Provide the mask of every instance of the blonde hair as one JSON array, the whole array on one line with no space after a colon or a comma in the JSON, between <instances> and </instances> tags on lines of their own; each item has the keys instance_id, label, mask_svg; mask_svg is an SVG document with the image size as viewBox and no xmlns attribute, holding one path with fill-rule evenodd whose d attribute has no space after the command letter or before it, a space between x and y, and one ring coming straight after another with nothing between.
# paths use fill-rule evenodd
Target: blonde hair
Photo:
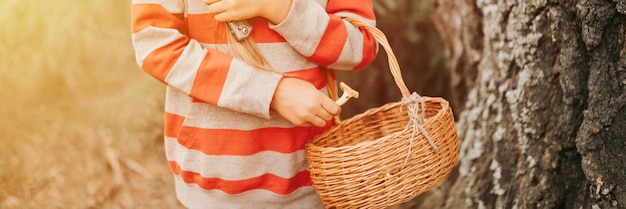
<instances>
[{"instance_id":1,"label":"blonde hair","mask_svg":"<svg viewBox=\"0 0 626 209\"><path fill-rule=\"evenodd\" d=\"M226 35L228 38L229 45L235 57L241 59L256 69L261 70L267 71L276 72L275 70L270 67L267 61L262 54L256 45L256 42L252 38L248 37L241 41L237 41L235 35L231 33L230 28L226 26L227 30Z\"/></svg>"}]
</instances>

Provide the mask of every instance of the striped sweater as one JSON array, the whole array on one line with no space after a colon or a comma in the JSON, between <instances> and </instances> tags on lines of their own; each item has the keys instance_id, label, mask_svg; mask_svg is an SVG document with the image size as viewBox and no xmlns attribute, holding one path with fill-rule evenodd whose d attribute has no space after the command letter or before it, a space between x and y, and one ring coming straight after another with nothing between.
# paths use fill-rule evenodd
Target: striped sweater
<instances>
[{"instance_id":1,"label":"striped sweater","mask_svg":"<svg viewBox=\"0 0 626 209\"><path fill-rule=\"evenodd\" d=\"M166 85L165 124L165 141L166 157L174 174L177 197L187 208L323 208L322 204L311 183L307 169L304 144L315 135L329 128L296 127L271 110L269 106L278 82L282 77L292 77L308 81L327 94L325 75L320 67L344 70L361 69L370 63L376 55L375 41L370 35L342 20L341 17L357 17L371 24L376 24L371 0L294 0L286 20L278 24L272 24L261 18L247 20L254 28L252 36L271 67L280 73L257 70L231 55L225 31L225 24L216 22L202 0L132 0L132 38L138 64L144 71Z\"/></svg>"}]
</instances>

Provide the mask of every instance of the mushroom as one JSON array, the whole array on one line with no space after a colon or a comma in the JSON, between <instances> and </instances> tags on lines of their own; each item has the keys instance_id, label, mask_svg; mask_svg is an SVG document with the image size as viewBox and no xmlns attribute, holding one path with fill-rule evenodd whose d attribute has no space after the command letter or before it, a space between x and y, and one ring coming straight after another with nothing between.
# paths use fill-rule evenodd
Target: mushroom
<instances>
[{"instance_id":1,"label":"mushroom","mask_svg":"<svg viewBox=\"0 0 626 209\"><path fill-rule=\"evenodd\" d=\"M344 104L351 98L358 98L360 93L354 90L346 84L344 82L340 82L340 87L343 92L342 96L338 99L337 100L335 103L340 106Z\"/></svg>"}]
</instances>

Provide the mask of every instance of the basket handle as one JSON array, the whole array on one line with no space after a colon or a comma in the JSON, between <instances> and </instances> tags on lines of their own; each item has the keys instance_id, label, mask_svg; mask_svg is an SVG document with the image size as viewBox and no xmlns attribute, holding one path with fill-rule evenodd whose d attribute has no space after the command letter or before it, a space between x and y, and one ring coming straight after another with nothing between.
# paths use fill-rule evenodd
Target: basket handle
<instances>
[{"instance_id":1,"label":"basket handle","mask_svg":"<svg viewBox=\"0 0 626 209\"><path fill-rule=\"evenodd\" d=\"M404 82L398 62L385 34L379 29L353 17L346 17L345 20L356 26L364 29L369 32L372 36L385 51L387 53L389 68L396 84L400 90L403 97L403 106L405 101L412 102L416 105L414 108L409 107L408 115L409 115L413 129L411 140L411 144L413 143L413 139L417 131L420 131L427 139L433 149L437 152L439 151L433 140L426 131L420 124L425 117L425 104L423 99L417 94L411 94ZM405 161L405 165L411 153L410 145L406 160ZM419 115L417 105L421 105L421 115Z\"/></svg>"},{"instance_id":2,"label":"basket handle","mask_svg":"<svg viewBox=\"0 0 626 209\"><path fill-rule=\"evenodd\" d=\"M356 18L351 17L347 17L343 19L356 26L364 29L369 32L378 43L384 49L387 54L389 66L390 71L393 77L396 84L400 90L403 97L407 99L411 97L411 94L404 82L401 72L399 64L395 55L389 43L387 38L383 32L379 29L364 22Z\"/></svg>"}]
</instances>

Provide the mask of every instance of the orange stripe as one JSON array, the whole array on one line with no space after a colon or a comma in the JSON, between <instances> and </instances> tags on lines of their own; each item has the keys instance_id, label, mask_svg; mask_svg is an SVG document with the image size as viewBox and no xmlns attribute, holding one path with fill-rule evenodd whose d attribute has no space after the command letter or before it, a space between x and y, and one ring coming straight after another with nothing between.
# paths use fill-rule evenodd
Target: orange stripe
<instances>
[{"instance_id":1,"label":"orange stripe","mask_svg":"<svg viewBox=\"0 0 626 209\"><path fill-rule=\"evenodd\" d=\"M328 1L328 5L327 5L326 9L328 13L346 12L353 13L362 17L373 20L375 19L375 14L373 10L372 0L364 0L356 1L352 1Z\"/></svg>"},{"instance_id":2,"label":"orange stripe","mask_svg":"<svg viewBox=\"0 0 626 209\"><path fill-rule=\"evenodd\" d=\"M347 37L347 31L343 21L340 17L336 16L330 16L329 23L325 32L321 40L314 53L310 58L315 62L323 66L327 66L337 61L346 43Z\"/></svg>"},{"instance_id":3,"label":"orange stripe","mask_svg":"<svg viewBox=\"0 0 626 209\"><path fill-rule=\"evenodd\" d=\"M186 117L167 112L165 112L164 118L164 127L165 125L164 135L167 137L173 137L171 138L177 137L177 136L180 132L180 130L183 125L183 123L185 118Z\"/></svg>"},{"instance_id":4,"label":"orange stripe","mask_svg":"<svg viewBox=\"0 0 626 209\"><path fill-rule=\"evenodd\" d=\"M132 33L136 33L144 29L149 26L152 26L162 28L172 28L177 29L183 33L184 33L185 24L183 20L183 14L172 14L165 10L161 5L153 4L133 4L131 8L131 27Z\"/></svg>"},{"instance_id":5,"label":"orange stripe","mask_svg":"<svg viewBox=\"0 0 626 209\"><path fill-rule=\"evenodd\" d=\"M263 151L269 150L284 153L291 153L299 150L304 149L304 145L312 136L307 128L297 127L299 128L266 128L248 131L223 129L206 129L182 126L180 134L181 138L178 139L178 142L189 149L197 150L209 155L251 155Z\"/></svg>"},{"instance_id":6,"label":"orange stripe","mask_svg":"<svg viewBox=\"0 0 626 209\"><path fill-rule=\"evenodd\" d=\"M231 56L215 50L209 50L209 52L203 60L199 68L193 85L190 94L194 98L203 102L211 104L217 104L222 91L224 87L232 59Z\"/></svg>"},{"instance_id":7,"label":"orange stripe","mask_svg":"<svg viewBox=\"0 0 626 209\"><path fill-rule=\"evenodd\" d=\"M188 42L188 38L184 36L180 36L182 37L162 47L155 50L148 55L144 61L142 68L148 73L154 77L162 82L164 82L171 69L178 59L183 52Z\"/></svg>"},{"instance_id":8,"label":"orange stripe","mask_svg":"<svg viewBox=\"0 0 626 209\"><path fill-rule=\"evenodd\" d=\"M252 34L251 34L256 43L267 43L286 42L286 40L280 34L273 30L269 28L269 26L268 21L262 18L253 18L249 20L249 24L253 26Z\"/></svg>"},{"instance_id":9,"label":"orange stripe","mask_svg":"<svg viewBox=\"0 0 626 209\"><path fill-rule=\"evenodd\" d=\"M253 130L212 129L206 129L194 127L183 126L184 116L169 113L165 113L165 135L168 137L173 137L177 138L179 144L189 149L197 150L210 155L251 155L263 151L269 150L284 153L291 153L303 149L306 142L314 136L321 133L331 127L332 123L328 123L326 127L319 128L315 127L275 128L264 128Z\"/></svg>"},{"instance_id":10,"label":"orange stripe","mask_svg":"<svg viewBox=\"0 0 626 209\"><path fill-rule=\"evenodd\" d=\"M296 78L307 81L313 84L318 89L320 89L326 87L327 83L326 78L324 73L321 69L316 67L316 68L307 69L295 71L292 71L283 73L283 76L286 77L292 78Z\"/></svg>"},{"instance_id":11,"label":"orange stripe","mask_svg":"<svg viewBox=\"0 0 626 209\"><path fill-rule=\"evenodd\" d=\"M353 68L356 70L365 68L368 65L375 59L377 55L376 48L377 43L371 35L363 29L360 29L363 34L366 34L364 35L363 46L363 53L361 62L356 66Z\"/></svg>"},{"instance_id":12,"label":"orange stripe","mask_svg":"<svg viewBox=\"0 0 626 209\"><path fill-rule=\"evenodd\" d=\"M220 23L214 20L214 14L189 14L188 17L188 21L190 26L189 33L192 38L200 42L207 43L224 44L228 43L227 37L225 36L226 32L226 27L224 23Z\"/></svg>"},{"instance_id":13,"label":"orange stripe","mask_svg":"<svg viewBox=\"0 0 626 209\"><path fill-rule=\"evenodd\" d=\"M191 25L189 33L192 38L204 43L226 44L228 41L226 35L226 24L214 21L214 14L193 14L188 16L189 25ZM253 39L258 43L269 43L284 42L286 41L280 34L269 28L268 22L264 19L260 18L254 18L247 21L253 27L252 34Z\"/></svg>"},{"instance_id":14,"label":"orange stripe","mask_svg":"<svg viewBox=\"0 0 626 209\"><path fill-rule=\"evenodd\" d=\"M376 20L375 14L373 9L372 0L362 0L357 2L353 1L329 1L326 9L328 13L346 12L355 14L364 18L372 20ZM376 52L375 50L376 44L373 38L365 31L362 28L361 30L364 35L364 43L362 59L361 63L354 67L354 69L362 69L372 62L376 57ZM354 6L358 4L358 8Z\"/></svg>"},{"instance_id":15,"label":"orange stripe","mask_svg":"<svg viewBox=\"0 0 626 209\"><path fill-rule=\"evenodd\" d=\"M240 194L247 191L258 189L268 190L277 194L286 195L291 193L300 187L311 186L312 184L309 171L302 171L291 178L283 178L272 174L268 174L248 179L236 181L225 180L218 178L206 178L195 172L186 171L182 170L176 162L170 160L169 164L174 174L179 175L183 180L185 182L189 184L193 183L206 190L219 190L229 194Z\"/></svg>"}]
</instances>

